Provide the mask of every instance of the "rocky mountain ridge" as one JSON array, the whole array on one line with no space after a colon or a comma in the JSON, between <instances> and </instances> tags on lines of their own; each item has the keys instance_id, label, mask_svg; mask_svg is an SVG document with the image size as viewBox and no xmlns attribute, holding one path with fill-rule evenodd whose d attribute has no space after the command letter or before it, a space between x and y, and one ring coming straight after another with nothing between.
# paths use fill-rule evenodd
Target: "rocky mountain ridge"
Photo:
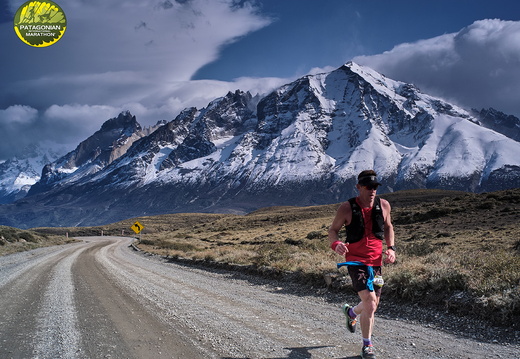
<instances>
[{"instance_id":1,"label":"rocky mountain ridge","mask_svg":"<svg viewBox=\"0 0 520 359\"><path fill-rule=\"evenodd\" d=\"M520 160L512 154L520 152L519 142L487 127L482 119L486 117L425 94L412 85L389 79L370 69L351 62L331 72L306 76L281 87L261 99L238 90L214 101L204 109L189 108L151 133L129 140L140 128L134 118L118 125L115 134L124 134L122 141L108 135L111 126L104 127L74 151L49 165L43 172L41 181L32 187L28 196L11 206L0 206L0 223L19 227L46 226L95 225L137 216L181 212L229 212L244 213L262 207L276 205L310 205L340 202L355 194L355 177L362 169L375 168L383 184L381 193L414 188L440 188L475 192L520 187ZM105 147L91 145L105 136L111 139ZM133 117L127 112L122 118Z\"/></svg>"}]
</instances>

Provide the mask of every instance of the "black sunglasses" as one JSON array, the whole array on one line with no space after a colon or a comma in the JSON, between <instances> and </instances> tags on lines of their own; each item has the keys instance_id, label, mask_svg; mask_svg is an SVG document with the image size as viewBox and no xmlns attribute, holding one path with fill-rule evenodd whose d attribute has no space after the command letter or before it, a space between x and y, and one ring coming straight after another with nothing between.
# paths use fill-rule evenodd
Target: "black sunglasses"
<instances>
[{"instance_id":1,"label":"black sunglasses","mask_svg":"<svg viewBox=\"0 0 520 359\"><path fill-rule=\"evenodd\" d=\"M379 185L366 185L362 186L364 187L368 190L377 190L378 186Z\"/></svg>"}]
</instances>

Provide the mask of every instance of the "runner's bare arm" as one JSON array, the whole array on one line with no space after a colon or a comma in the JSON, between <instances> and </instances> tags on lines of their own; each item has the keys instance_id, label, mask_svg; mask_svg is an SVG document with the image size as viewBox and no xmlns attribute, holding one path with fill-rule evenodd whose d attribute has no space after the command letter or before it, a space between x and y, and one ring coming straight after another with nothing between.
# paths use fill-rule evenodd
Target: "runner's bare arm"
<instances>
[{"instance_id":1,"label":"runner's bare arm","mask_svg":"<svg viewBox=\"0 0 520 359\"><path fill-rule=\"evenodd\" d=\"M394 230L391 218L391 206L389 202L383 199L381 201L383 211L384 219L384 225L385 239L387 247L394 246L395 244ZM385 252L386 257L384 261L387 263L394 263L395 259L396 259L396 255L395 251L391 249L387 249Z\"/></svg>"},{"instance_id":2,"label":"runner's bare arm","mask_svg":"<svg viewBox=\"0 0 520 359\"><path fill-rule=\"evenodd\" d=\"M343 255L348 252L347 245L339 240L339 232L343 225L347 225L350 223L352 215L351 210L350 203L345 201L338 209L335 217L329 229L328 234L328 238L332 249L339 254Z\"/></svg>"}]
</instances>

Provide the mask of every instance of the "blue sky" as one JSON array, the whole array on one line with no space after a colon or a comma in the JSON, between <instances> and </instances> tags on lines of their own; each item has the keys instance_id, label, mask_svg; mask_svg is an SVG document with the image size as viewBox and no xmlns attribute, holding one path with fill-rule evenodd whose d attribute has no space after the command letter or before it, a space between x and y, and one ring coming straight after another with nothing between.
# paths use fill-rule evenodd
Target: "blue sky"
<instances>
[{"instance_id":1,"label":"blue sky","mask_svg":"<svg viewBox=\"0 0 520 359\"><path fill-rule=\"evenodd\" d=\"M262 13L273 19L271 24L224 48L218 60L200 69L193 78L199 79L210 78L228 81L241 76L276 77L298 76L314 67L339 66L356 56L379 54L390 50L396 45L456 32L478 20L487 19L520 20L520 2L513 0L502 1L462 0L437 0L433 1L421 0L368 0L364 1L334 0L262 0Z\"/></svg>"},{"instance_id":2,"label":"blue sky","mask_svg":"<svg viewBox=\"0 0 520 359\"><path fill-rule=\"evenodd\" d=\"M60 42L45 48L33 48L21 42L13 31L13 14L25 0L3 0L0 4L0 43L2 47L2 65L0 69L0 130L4 135L0 147L0 160L20 153L26 145L60 143L71 149L98 129L104 121L124 110L130 110L142 125L149 126L160 120L171 120L184 108L190 106L202 107L215 98L237 89L260 94L309 73L332 70L351 60L370 67L394 79L414 83L424 92L443 97L467 108L491 107L520 117L520 1L514 0L406 0L152 0L56 0L67 16L67 30Z\"/></svg>"}]
</instances>

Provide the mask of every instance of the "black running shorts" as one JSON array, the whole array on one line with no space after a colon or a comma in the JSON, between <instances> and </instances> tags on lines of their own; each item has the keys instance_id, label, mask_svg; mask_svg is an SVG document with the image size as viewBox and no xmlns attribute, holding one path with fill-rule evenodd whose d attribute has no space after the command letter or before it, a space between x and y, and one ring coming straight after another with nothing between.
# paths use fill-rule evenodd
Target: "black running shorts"
<instances>
[{"instance_id":1,"label":"black running shorts","mask_svg":"<svg viewBox=\"0 0 520 359\"><path fill-rule=\"evenodd\" d=\"M361 265L348 265L348 272L351 278L354 290L357 292L364 290L368 290L367 286L367 282L369 275L367 266ZM381 296L382 287L375 285L372 286L377 297ZM381 265L372 267L374 271L374 275L381 275L382 271Z\"/></svg>"}]
</instances>

